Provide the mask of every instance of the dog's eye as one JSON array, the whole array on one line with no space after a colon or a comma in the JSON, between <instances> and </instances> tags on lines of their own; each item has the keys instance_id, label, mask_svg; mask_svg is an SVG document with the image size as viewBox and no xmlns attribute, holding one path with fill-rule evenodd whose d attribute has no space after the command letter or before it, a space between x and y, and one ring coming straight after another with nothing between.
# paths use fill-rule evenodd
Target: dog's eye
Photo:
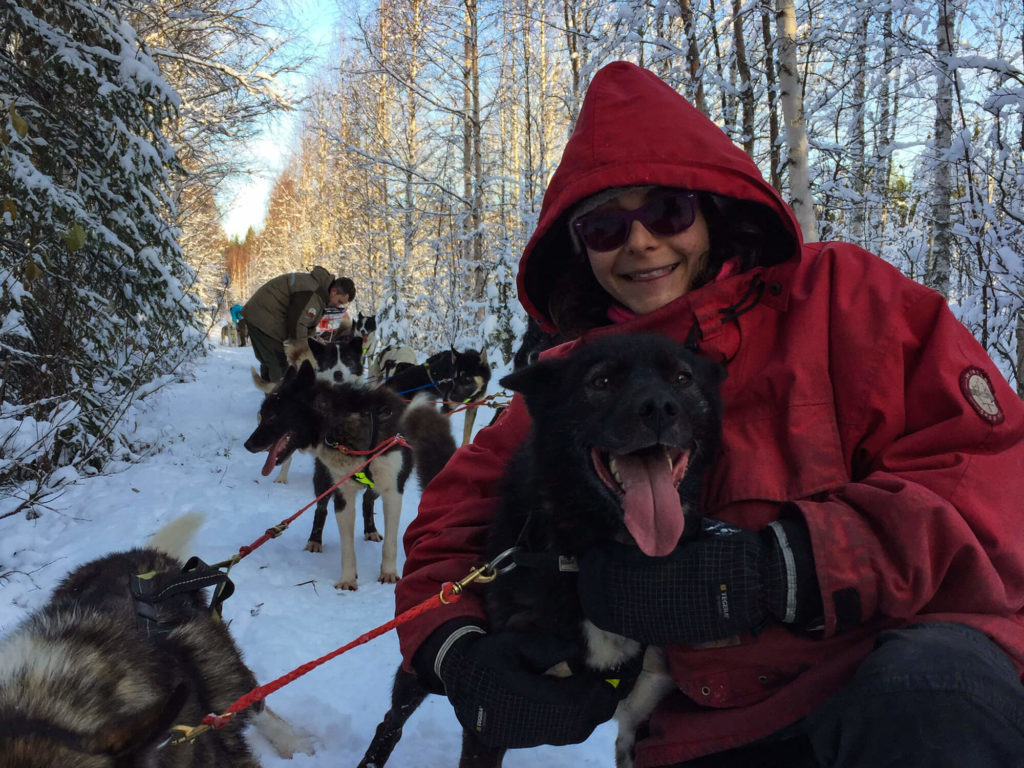
<instances>
[{"instance_id":1,"label":"dog's eye","mask_svg":"<svg viewBox=\"0 0 1024 768\"><path fill-rule=\"evenodd\" d=\"M595 389L602 390L607 389L610 384L610 380L608 376L604 375L595 375L590 382L590 386Z\"/></svg>"},{"instance_id":2,"label":"dog's eye","mask_svg":"<svg viewBox=\"0 0 1024 768\"><path fill-rule=\"evenodd\" d=\"M675 384L678 386L685 386L691 383L693 379L693 376L691 372L687 370L682 370L677 372L675 378Z\"/></svg>"}]
</instances>

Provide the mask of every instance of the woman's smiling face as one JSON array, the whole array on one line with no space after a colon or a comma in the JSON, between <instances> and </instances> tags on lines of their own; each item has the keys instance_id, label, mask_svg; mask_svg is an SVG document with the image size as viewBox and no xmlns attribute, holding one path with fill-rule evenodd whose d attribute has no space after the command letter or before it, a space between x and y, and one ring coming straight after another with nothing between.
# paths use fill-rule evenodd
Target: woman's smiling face
<instances>
[{"instance_id":1,"label":"woman's smiling face","mask_svg":"<svg viewBox=\"0 0 1024 768\"><path fill-rule=\"evenodd\" d=\"M658 235L651 232L638 220L631 221L628 237L622 245L611 250L599 251L586 246L587 255L593 272L600 285L617 301L635 313L641 315L650 313L686 294L705 265L710 247L710 240L706 222L697 205L693 224L674 235ZM653 188L649 190L631 189L596 209L594 213L613 210L633 211L639 209L649 198L663 190Z\"/></svg>"}]
</instances>

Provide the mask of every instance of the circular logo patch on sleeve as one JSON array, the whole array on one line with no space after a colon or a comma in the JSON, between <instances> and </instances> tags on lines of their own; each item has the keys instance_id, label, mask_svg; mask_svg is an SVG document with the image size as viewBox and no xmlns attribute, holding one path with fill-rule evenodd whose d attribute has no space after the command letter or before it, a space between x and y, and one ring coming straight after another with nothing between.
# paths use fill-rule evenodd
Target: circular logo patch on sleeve
<instances>
[{"instance_id":1,"label":"circular logo patch on sleeve","mask_svg":"<svg viewBox=\"0 0 1024 768\"><path fill-rule=\"evenodd\" d=\"M960 388L967 400L978 415L987 422L993 425L1001 424L1005 417L995 397L991 380L985 371L978 367L973 366L965 369L960 376Z\"/></svg>"}]
</instances>

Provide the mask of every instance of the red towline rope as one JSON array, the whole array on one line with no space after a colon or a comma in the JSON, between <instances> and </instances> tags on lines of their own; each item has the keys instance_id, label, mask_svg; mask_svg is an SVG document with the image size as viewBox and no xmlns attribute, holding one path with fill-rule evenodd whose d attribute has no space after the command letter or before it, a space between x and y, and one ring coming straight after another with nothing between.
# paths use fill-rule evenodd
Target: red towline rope
<instances>
[{"instance_id":1,"label":"red towline rope","mask_svg":"<svg viewBox=\"0 0 1024 768\"><path fill-rule=\"evenodd\" d=\"M202 724L214 728L221 728L229 723L234 714L248 707L284 686L330 660L357 646L365 643L441 604L457 602L461 596L461 589L456 590L454 582L446 582L439 594L434 595L382 625L361 635L345 645L323 656L301 665L290 672L269 683L257 687L237 700L221 715L209 714L202 719Z\"/></svg>"},{"instance_id":2,"label":"red towline rope","mask_svg":"<svg viewBox=\"0 0 1024 768\"><path fill-rule=\"evenodd\" d=\"M271 682L256 688L238 699L221 715L211 713L205 716L198 726L175 725L170 729L172 733L165 743L179 743L193 740L202 733L212 728L220 728L228 724L235 714L301 676L352 648L365 643L427 611L445 604L452 604L459 600L466 586L474 582L487 583L494 580L499 574L515 566L507 566L500 571L498 566L518 549L514 547L501 553L487 564L472 568L467 575L457 582L445 582L438 594L430 597L381 626L361 635L349 643L319 658L305 664Z\"/></svg>"},{"instance_id":3,"label":"red towline rope","mask_svg":"<svg viewBox=\"0 0 1024 768\"><path fill-rule=\"evenodd\" d=\"M230 559L214 565L213 567L225 566L230 567L271 539L279 536L303 513L367 466L377 457L396 444L406 447L410 447L407 441L399 435L395 435L369 451L362 451L358 452L339 446L341 452L356 455L366 455L373 454L367 460L350 473L335 483L292 515L272 527L267 529L263 535L248 545L242 546L236 554Z\"/></svg>"}]
</instances>

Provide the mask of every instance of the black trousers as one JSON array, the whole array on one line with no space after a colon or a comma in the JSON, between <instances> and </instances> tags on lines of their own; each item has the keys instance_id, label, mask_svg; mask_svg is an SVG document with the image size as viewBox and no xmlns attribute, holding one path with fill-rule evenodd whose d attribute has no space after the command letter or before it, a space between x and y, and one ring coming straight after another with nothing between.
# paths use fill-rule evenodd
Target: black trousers
<instances>
[{"instance_id":1,"label":"black trousers","mask_svg":"<svg viewBox=\"0 0 1024 768\"><path fill-rule=\"evenodd\" d=\"M250 323L247 327L248 334L255 355L260 364L260 374L264 379L276 382L283 378L288 366L284 349L283 342L271 337L255 326Z\"/></svg>"},{"instance_id":2,"label":"black trousers","mask_svg":"<svg viewBox=\"0 0 1024 768\"><path fill-rule=\"evenodd\" d=\"M930 623L884 632L850 683L800 723L771 738L741 748L683 763L675 768L924 768L1024 768L1024 688L1008 656L981 632L965 625L953 623Z\"/></svg>"}]
</instances>

